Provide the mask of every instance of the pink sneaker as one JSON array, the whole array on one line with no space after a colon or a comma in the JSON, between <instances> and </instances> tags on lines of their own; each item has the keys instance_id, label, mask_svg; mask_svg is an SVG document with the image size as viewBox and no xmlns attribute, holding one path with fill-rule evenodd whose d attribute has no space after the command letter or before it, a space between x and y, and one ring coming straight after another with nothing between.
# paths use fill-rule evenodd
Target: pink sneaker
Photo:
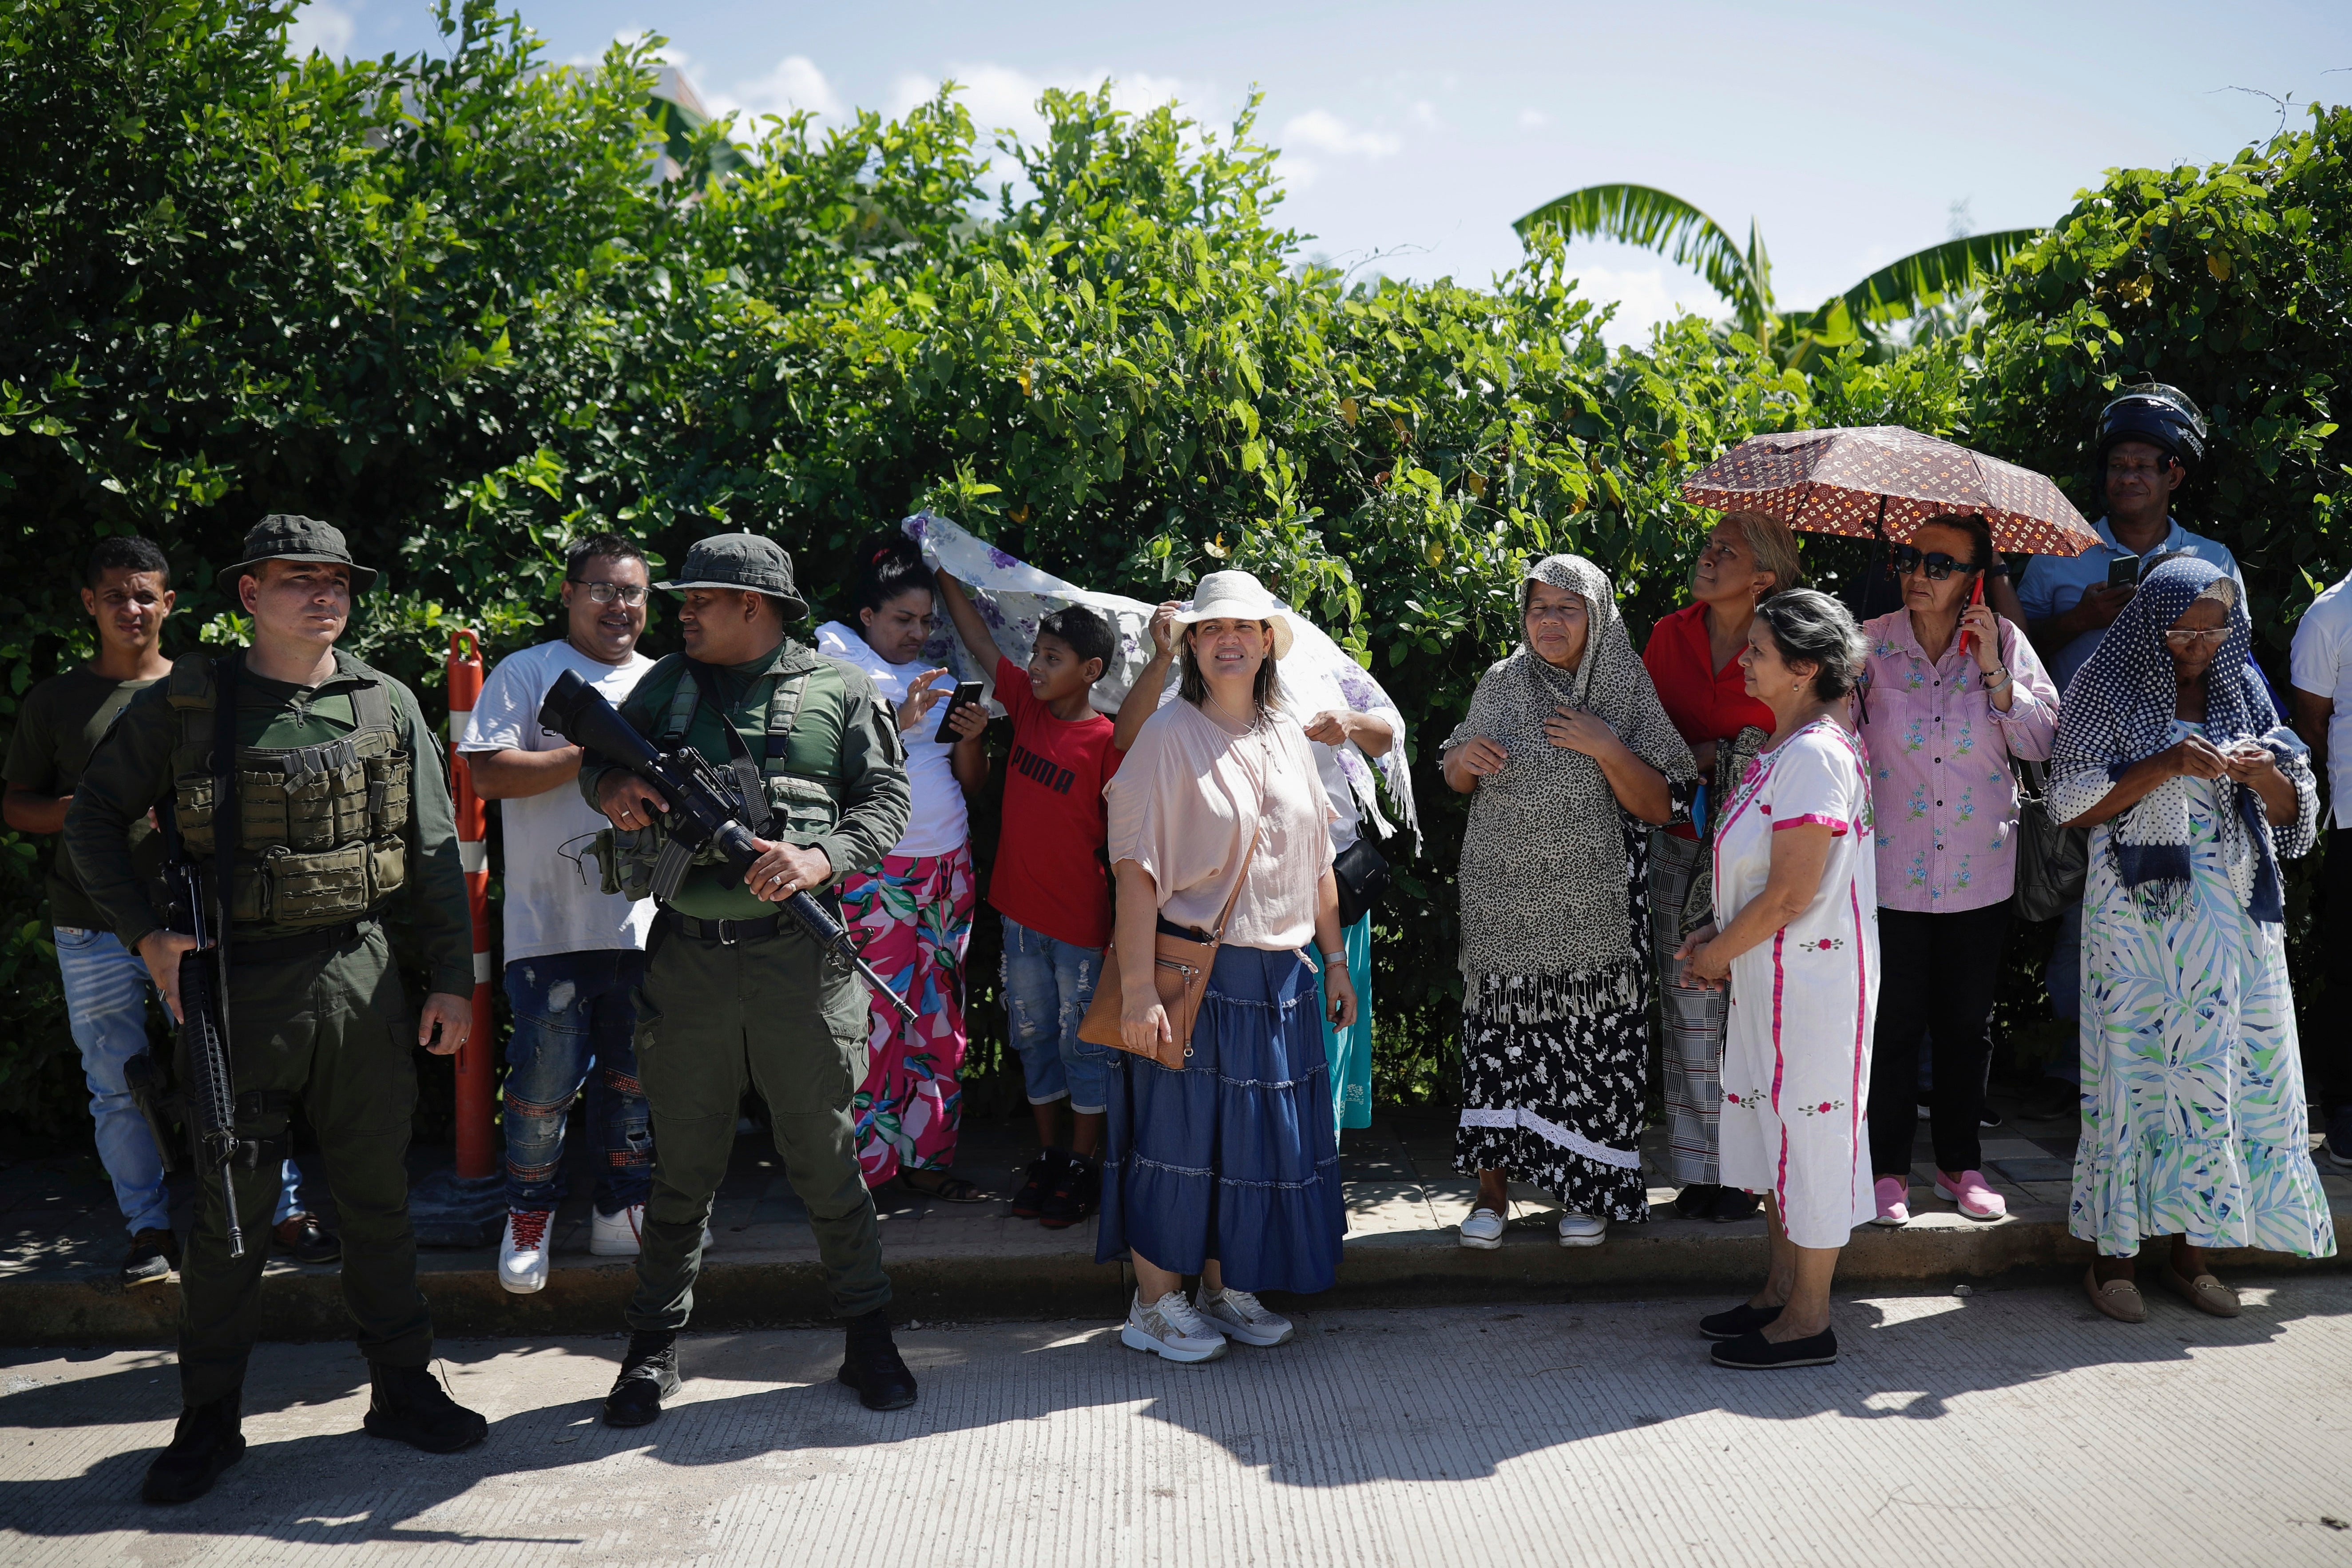
<instances>
[{"instance_id":1,"label":"pink sneaker","mask_svg":"<svg viewBox=\"0 0 2352 1568\"><path fill-rule=\"evenodd\" d=\"M1956 1175L1938 1170L1934 1185L1937 1197L1955 1203L1962 1215L1979 1220L1996 1220L2006 1216L2006 1200L1988 1184L1980 1171L1971 1169Z\"/></svg>"},{"instance_id":2,"label":"pink sneaker","mask_svg":"<svg viewBox=\"0 0 2352 1568\"><path fill-rule=\"evenodd\" d=\"M1883 1176L1876 1179L1874 1188L1877 1212L1872 1223L1886 1227L1900 1227L1906 1225L1910 1216L1907 1206L1908 1182L1906 1178L1897 1176Z\"/></svg>"}]
</instances>

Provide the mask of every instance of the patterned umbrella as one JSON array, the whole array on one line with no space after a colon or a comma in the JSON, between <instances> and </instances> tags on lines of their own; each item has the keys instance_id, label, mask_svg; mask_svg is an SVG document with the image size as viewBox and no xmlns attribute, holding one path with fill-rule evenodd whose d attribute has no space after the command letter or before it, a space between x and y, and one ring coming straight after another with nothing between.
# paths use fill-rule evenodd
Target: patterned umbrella
<instances>
[{"instance_id":1,"label":"patterned umbrella","mask_svg":"<svg viewBox=\"0 0 2352 1568\"><path fill-rule=\"evenodd\" d=\"M2035 472L1900 426L1872 426L1755 435L1685 482L1680 492L1686 501L1717 510L1754 510L1782 520L1793 529L1899 542L1933 516L1974 513L1987 520L1997 550L2073 557L2099 542L2084 517L2049 479Z\"/></svg>"}]
</instances>

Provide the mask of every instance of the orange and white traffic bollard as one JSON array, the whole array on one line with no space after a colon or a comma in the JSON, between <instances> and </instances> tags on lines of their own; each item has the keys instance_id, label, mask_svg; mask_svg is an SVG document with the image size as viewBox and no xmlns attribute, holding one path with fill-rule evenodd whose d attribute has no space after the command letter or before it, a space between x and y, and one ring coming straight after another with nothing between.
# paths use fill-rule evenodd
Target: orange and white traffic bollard
<instances>
[{"instance_id":1,"label":"orange and white traffic bollard","mask_svg":"<svg viewBox=\"0 0 2352 1568\"><path fill-rule=\"evenodd\" d=\"M499 1173L493 1138L495 1101L492 992L493 955L487 905L488 874L486 839L487 812L472 784L469 767L457 747L483 688L485 669L478 633L461 627L451 633L447 664L449 783L455 806L461 866L464 871L474 940L474 982L471 1031L456 1058L456 1175L461 1182L487 1178Z\"/></svg>"}]
</instances>

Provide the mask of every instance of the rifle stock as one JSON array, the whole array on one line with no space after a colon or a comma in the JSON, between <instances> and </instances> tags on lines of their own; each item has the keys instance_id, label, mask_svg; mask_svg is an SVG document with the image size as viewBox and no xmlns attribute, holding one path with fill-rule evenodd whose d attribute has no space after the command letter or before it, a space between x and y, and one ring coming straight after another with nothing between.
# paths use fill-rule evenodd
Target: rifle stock
<instances>
[{"instance_id":1,"label":"rifle stock","mask_svg":"<svg viewBox=\"0 0 2352 1568\"><path fill-rule=\"evenodd\" d=\"M720 772L690 745L661 753L573 670L562 672L542 703L539 721L565 739L625 768L661 793L669 805L669 834L692 853L712 844L739 875L747 871L761 854L742 816L746 805ZM919 1017L914 1007L862 958L848 933L815 899L802 890L779 905L817 942L835 968L857 973L878 997L885 999L910 1024Z\"/></svg>"}]
</instances>

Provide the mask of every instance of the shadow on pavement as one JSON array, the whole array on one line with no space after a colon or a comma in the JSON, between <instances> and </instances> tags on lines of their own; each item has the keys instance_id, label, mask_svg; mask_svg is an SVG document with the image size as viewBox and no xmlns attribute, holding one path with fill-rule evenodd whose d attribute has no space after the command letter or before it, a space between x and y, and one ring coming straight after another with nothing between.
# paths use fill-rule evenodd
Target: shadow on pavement
<instances>
[{"instance_id":1,"label":"shadow on pavement","mask_svg":"<svg viewBox=\"0 0 2352 1568\"><path fill-rule=\"evenodd\" d=\"M1237 1347L1220 1363L1180 1368L1120 1348L1111 1324L1073 1323L907 1331L901 1338L923 1384L923 1402L908 1413L872 1415L832 1379L840 1341L821 1330L690 1336L682 1345L687 1393L653 1427L616 1432L595 1418L622 1344L618 1338L444 1344L457 1394L491 1417L488 1443L459 1456L422 1456L355 1429L365 1366L348 1347L261 1347L248 1387L249 1452L212 1497L174 1510L138 1504L139 1478L177 1410L176 1378L166 1352L91 1377L26 1387L5 1369L58 1358L18 1352L1 1365L0 1449L77 1428L140 1428L134 1448L96 1460L79 1478L0 1481L0 1522L32 1539L128 1531L158 1536L228 1534L305 1543L584 1541L578 1533L439 1531L426 1516L484 1482L544 1476L593 1486L593 1464L625 1455L688 1470L757 1460L768 1480L853 1468L861 1447L1038 1420L1068 1409L1116 1405L1215 1444L1279 1484L1312 1489L1480 1479L1517 1458L1717 1410L1766 1422L1936 1420L1969 1394L2027 1387L2070 1370L2181 1363L2194 1352L2266 1344L2293 1321L2352 1312L2352 1292L2324 1278L2282 1277L2234 1320L2214 1320L2153 1295L2146 1324L2109 1322L2070 1290L2049 1288L1839 1301L1842 1361L1834 1366L1760 1375L1712 1369L1693 1324L1719 1302L1685 1300L1409 1311L1300 1312L1297 1342L1270 1352ZM343 1428L286 1437L253 1434L256 1420L312 1412Z\"/></svg>"}]
</instances>

